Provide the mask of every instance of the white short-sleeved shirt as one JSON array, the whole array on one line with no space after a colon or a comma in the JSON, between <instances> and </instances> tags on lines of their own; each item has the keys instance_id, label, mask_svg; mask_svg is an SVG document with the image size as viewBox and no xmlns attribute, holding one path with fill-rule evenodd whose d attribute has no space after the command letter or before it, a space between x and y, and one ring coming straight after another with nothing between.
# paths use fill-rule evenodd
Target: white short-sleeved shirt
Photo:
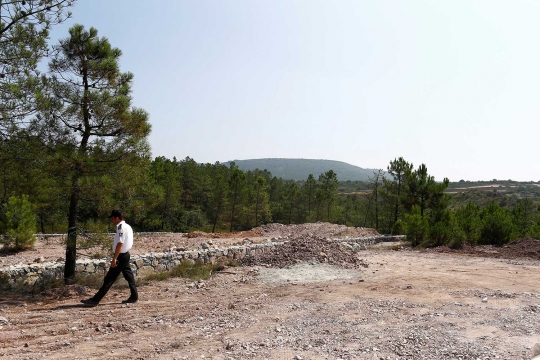
<instances>
[{"instance_id":1,"label":"white short-sleeved shirt","mask_svg":"<svg viewBox=\"0 0 540 360\"><path fill-rule=\"evenodd\" d=\"M133 243L133 231L130 225L124 222L126 221L121 221L117 226L116 233L114 237L113 248L113 254L116 249L117 243L123 243L121 253L125 253L129 251L132 247Z\"/></svg>"}]
</instances>

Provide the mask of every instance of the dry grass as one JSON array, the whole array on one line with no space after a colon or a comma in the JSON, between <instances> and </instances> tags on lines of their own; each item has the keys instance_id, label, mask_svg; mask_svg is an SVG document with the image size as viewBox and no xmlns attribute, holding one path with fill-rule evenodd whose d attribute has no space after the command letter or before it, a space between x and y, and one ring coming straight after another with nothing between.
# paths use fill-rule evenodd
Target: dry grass
<instances>
[{"instance_id":1,"label":"dry grass","mask_svg":"<svg viewBox=\"0 0 540 360\"><path fill-rule=\"evenodd\" d=\"M200 263L195 263L183 262L174 268L168 271L151 274L142 279L142 283L146 283L152 281L163 281L168 279L174 277L188 278L192 280L205 280L209 278L213 272L225 270L225 265L220 263L213 265L207 265Z\"/></svg>"}]
</instances>

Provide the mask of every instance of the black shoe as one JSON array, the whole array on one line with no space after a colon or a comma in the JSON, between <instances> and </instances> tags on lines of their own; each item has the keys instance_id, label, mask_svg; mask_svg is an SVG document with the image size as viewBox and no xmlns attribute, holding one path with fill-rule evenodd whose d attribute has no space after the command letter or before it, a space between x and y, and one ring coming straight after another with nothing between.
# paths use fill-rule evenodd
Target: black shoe
<instances>
[{"instance_id":1,"label":"black shoe","mask_svg":"<svg viewBox=\"0 0 540 360\"><path fill-rule=\"evenodd\" d=\"M86 305L92 306L96 306L100 303L96 301L91 298L89 299L85 299L81 300L81 304L82 303Z\"/></svg>"},{"instance_id":2,"label":"black shoe","mask_svg":"<svg viewBox=\"0 0 540 360\"><path fill-rule=\"evenodd\" d=\"M128 298L127 300L123 300L122 303L122 304L135 303L139 300L137 299Z\"/></svg>"}]
</instances>

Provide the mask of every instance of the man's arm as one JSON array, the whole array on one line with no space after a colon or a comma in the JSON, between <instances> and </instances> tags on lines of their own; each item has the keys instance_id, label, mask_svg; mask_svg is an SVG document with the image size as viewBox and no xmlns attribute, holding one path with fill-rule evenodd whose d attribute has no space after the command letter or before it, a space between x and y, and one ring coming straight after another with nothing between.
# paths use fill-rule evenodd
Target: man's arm
<instances>
[{"instance_id":1,"label":"man's arm","mask_svg":"<svg viewBox=\"0 0 540 360\"><path fill-rule=\"evenodd\" d=\"M115 251L111 264L111 268L113 268L117 266L116 261L117 263L117 259L121 251L123 244L119 242L116 247Z\"/></svg>"}]
</instances>

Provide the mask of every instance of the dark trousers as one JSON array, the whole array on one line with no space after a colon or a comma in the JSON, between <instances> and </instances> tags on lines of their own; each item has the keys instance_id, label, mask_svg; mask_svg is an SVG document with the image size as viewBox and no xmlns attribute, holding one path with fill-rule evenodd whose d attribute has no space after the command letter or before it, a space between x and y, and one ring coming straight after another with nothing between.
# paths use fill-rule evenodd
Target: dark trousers
<instances>
[{"instance_id":1,"label":"dark trousers","mask_svg":"<svg viewBox=\"0 0 540 360\"><path fill-rule=\"evenodd\" d=\"M105 276L103 284L99 291L94 295L93 300L99 302L106 294L121 272L128 283L131 292L130 299L138 299L138 295L137 291L134 277L133 273L129 264L130 256L129 252L119 254L117 261L117 266L113 268L111 266Z\"/></svg>"}]
</instances>

